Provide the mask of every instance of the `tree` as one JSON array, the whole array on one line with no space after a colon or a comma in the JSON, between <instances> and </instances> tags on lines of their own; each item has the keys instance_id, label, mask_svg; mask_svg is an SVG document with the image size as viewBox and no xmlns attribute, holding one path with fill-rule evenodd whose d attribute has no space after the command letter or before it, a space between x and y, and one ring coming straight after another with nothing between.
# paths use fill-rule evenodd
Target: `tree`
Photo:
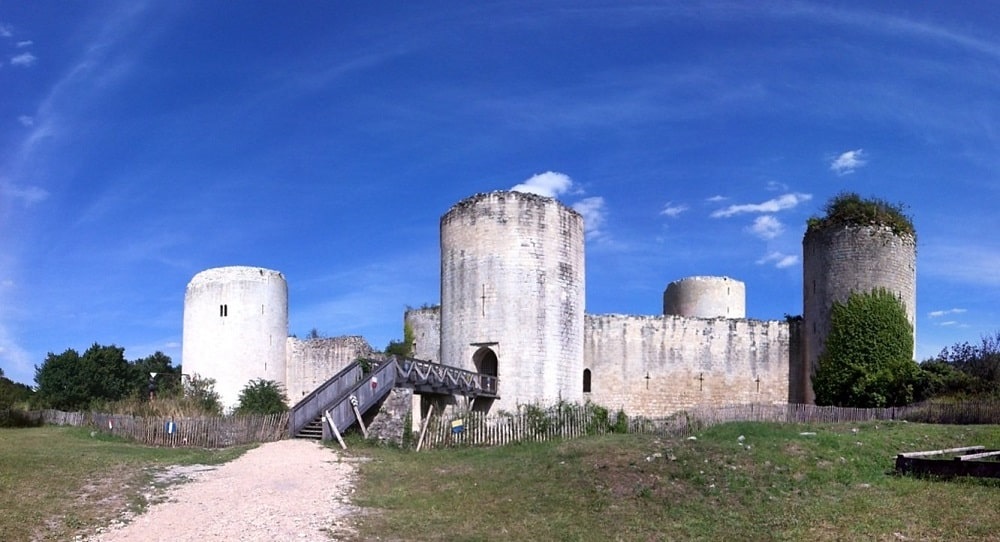
<instances>
[{"instance_id":1,"label":"tree","mask_svg":"<svg viewBox=\"0 0 1000 542\"><path fill-rule=\"evenodd\" d=\"M979 345L971 345L967 341L942 350L934 360L947 365L963 374L967 379L963 380L964 391L971 394L1000 394L1000 330L993 335L983 336Z\"/></svg>"},{"instance_id":2,"label":"tree","mask_svg":"<svg viewBox=\"0 0 1000 542\"><path fill-rule=\"evenodd\" d=\"M134 368L133 385L133 390L143 397L148 397L151 380L154 384L156 396L161 398L178 396L183 392L181 368L172 366L172 359L164 353L158 351L151 355L132 362ZM151 373L156 373L156 377L151 377Z\"/></svg>"},{"instance_id":3,"label":"tree","mask_svg":"<svg viewBox=\"0 0 1000 542\"><path fill-rule=\"evenodd\" d=\"M256 379L248 382L240 392L237 407L234 413L241 414L273 414L287 411L287 397L280 384L272 380Z\"/></svg>"},{"instance_id":4,"label":"tree","mask_svg":"<svg viewBox=\"0 0 1000 542\"><path fill-rule=\"evenodd\" d=\"M36 366L35 380L38 385L37 398L43 406L64 410L81 410L103 402L122 400L133 390L134 376L134 368L125 360L123 348L115 346L102 346L95 343L81 356L74 349L68 349L58 356L50 352L41 366Z\"/></svg>"},{"instance_id":5,"label":"tree","mask_svg":"<svg viewBox=\"0 0 1000 542\"><path fill-rule=\"evenodd\" d=\"M33 394L33 390L28 386L24 384L14 382L4 376L2 369L0 367L0 410L4 410L18 404L27 403L31 398Z\"/></svg>"},{"instance_id":6,"label":"tree","mask_svg":"<svg viewBox=\"0 0 1000 542\"><path fill-rule=\"evenodd\" d=\"M817 404L856 407L879 407L903 405L912 402L920 371L913 359L913 333L902 302L892 293L883 288L872 292L852 294L845 303L834 303L831 313L831 329L826 341L825 349L819 358L819 366L813 382Z\"/></svg>"}]
</instances>

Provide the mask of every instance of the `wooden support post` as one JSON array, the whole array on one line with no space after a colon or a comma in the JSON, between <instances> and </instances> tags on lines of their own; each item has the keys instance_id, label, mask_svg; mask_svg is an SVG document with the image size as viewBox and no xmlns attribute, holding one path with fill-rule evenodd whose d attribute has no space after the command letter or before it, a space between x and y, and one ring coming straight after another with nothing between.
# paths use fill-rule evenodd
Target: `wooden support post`
<instances>
[{"instance_id":1,"label":"wooden support post","mask_svg":"<svg viewBox=\"0 0 1000 542\"><path fill-rule=\"evenodd\" d=\"M328 410L324 413L324 417L329 425L336 438L343 449L347 448L345 443L332 418Z\"/></svg>"},{"instance_id":2,"label":"wooden support post","mask_svg":"<svg viewBox=\"0 0 1000 542\"><path fill-rule=\"evenodd\" d=\"M363 420L362 415L359 410L358 405L358 401L353 395L350 399L353 411L355 414L357 422L362 431L364 438L367 439L368 437L368 432Z\"/></svg>"},{"instance_id":3,"label":"wooden support post","mask_svg":"<svg viewBox=\"0 0 1000 542\"><path fill-rule=\"evenodd\" d=\"M434 405L432 403L429 407L427 414L423 422L421 430L419 435L417 444L416 451L420 451L425 436L429 421L433 413L434 409Z\"/></svg>"}]
</instances>

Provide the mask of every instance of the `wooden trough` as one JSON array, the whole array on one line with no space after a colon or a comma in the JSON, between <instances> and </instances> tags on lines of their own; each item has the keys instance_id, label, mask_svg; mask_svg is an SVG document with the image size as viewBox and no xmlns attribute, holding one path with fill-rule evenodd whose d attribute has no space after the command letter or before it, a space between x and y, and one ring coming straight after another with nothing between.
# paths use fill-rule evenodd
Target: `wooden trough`
<instances>
[{"instance_id":1,"label":"wooden trough","mask_svg":"<svg viewBox=\"0 0 1000 542\"><path fill-rule=\"evenodd\" d=\"M959 477L1000 478L1000 450L988 450L983 446L971 446L965 447L928 451L901 453L897 455L895 469L897 473L924 476L934 476L946 478Z\"/></svg>"}]
</instances>

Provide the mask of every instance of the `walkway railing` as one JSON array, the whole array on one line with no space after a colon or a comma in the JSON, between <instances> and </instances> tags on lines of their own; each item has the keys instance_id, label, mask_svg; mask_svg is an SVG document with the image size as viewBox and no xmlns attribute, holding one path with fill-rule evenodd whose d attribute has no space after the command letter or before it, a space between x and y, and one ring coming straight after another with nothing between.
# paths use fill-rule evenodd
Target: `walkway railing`
<instances>
[{"instance_id":1,"label":"walkway railing","mask_svg":"<svg viewBox=\"0 0 1000 542\"><path fill-rule=\"evenodd\" d=\"M496 376L478 373L446 365L438 364L412 358L397 358L397 386L413 388L417 393L433 393L452 394L473 397L479 396L496 397L498 380Z\"/></svg>"}]
</instances>

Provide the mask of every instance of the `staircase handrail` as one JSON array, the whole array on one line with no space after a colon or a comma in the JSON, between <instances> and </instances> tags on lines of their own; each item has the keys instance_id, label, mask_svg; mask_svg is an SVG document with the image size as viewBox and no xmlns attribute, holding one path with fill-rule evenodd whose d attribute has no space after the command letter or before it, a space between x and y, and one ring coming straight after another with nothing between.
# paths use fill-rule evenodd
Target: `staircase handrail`
<instances>
[{"instance_id":1,"label":"staircase handrail","mask_svg":"<svg viewBox=\"0 0 1000 542\"><path fill-rule=\"evenodd\" d=\"M340 432L352 425L356 420L352 399L356 399L358 411L363 414L375 405L391 391L395 385L396 368L394 360L379 364L375 370L367 374L338 397L327 404L324 408ZM333 435L329 428L324 424L323 433L323 440L329 440Z\"/></svg>"},{"instance_id":2,"label":"staircase handrail","mask_svg":"<svg viewBox=\"0 0 1000 542\"><path fill-rule=\"evenodd\" d=\"M341 396L346 388L351 387L364 376L364 369L362 363L378 366L378 362L370 360L363 361L359 359L349 364L294 405L291 410L289 417L289 432L292 437L300 430L321 415L328 404Z\"/></svg>"}]
</instances>

